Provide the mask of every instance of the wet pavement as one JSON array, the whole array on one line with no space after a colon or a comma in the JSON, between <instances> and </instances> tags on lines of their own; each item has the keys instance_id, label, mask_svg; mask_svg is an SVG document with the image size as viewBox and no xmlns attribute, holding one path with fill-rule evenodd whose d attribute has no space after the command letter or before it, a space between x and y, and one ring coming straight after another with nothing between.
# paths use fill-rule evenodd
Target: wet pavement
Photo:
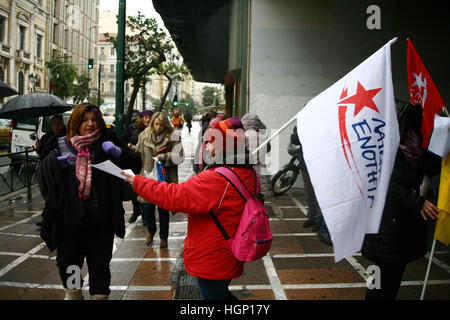
<instances>
[{"instance_id":1,"label":"wet pavement","mask_svg":"<svg viewBox=\"0 0 450 320\"><path fill-rule=\"evenodd\" d=\"M320 241L311 228L302 228L307 208L303 189L293 189L284 195L268 199L265 204L271 216L270 223L274 238L269 255L257 261L246 263L243 276L231 282L230 289L240 300L363 300L366 289L367 267L373 264L358 253L335 264L332 247ZM132 212L131 202L125 202L126 235L124 239L115 238L111 267L112 275L110 300L198 300L199 296L195 280L184 271L182 256L183 244L187 229L187 218L182 212L171 216L168 247L160 250L158 232L153 247L146 247L145 240L147 231L140 217L135 223L129 224L128 220ZM35 185L31 202L24 195L14 201L4 201L0 203L0 300L61 300L65 295L56 266L55 252L49 252L39 235L40 229L34 224L39 220L44 203ZM450 300L450 249L437 242L426 293L425 300ZM407 266L397 300L419 300L427 267L428 259L424 257ZM194 130L190 137L183 128L183 142L186 152L186 160L179 168L181 182L191 174L192 153L195 147L195 132L200 129L198 123L194 123ZM85 299L90 299L86 280L83 290ZM81 269L85 280L89 277L86 265ZM429 248L431 243L434 226L429 227Z\"/></svg>"}]
</instances>

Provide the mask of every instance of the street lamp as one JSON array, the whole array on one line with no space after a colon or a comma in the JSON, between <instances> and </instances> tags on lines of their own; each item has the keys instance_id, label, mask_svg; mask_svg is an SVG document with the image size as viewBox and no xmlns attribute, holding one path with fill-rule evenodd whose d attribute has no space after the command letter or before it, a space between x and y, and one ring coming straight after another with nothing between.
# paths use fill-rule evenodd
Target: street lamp
<instances>
[{"instance_id":1,"label":"street lamp","mask_svg":"<svg viewBox=\"0 0 450 320\"><path fill-rule=\"evenodd\" d=\"M213 95L214 95L213 106L215 106L216 102L216 100L217 92L214 92Z\"/></svg>"},{"instance_id":2,"label":"street lamp","mask_svg":"<svg viewBox=\"0 0 450 320\"><path fill-rule=\"evenodd\" d=\"M40 76L37 74L33 74L32 72L29 76L30 90L31 93L34 93L35 91L35 86L39 84L40 84Z\"/></svg>"}]
</instances>

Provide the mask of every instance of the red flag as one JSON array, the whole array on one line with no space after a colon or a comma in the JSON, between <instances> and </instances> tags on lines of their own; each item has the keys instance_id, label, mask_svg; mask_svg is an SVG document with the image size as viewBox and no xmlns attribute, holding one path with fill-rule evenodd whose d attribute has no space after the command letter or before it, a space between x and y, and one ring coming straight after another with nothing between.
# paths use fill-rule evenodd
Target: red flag
<instances>
[{"instance_id":1,"label":"red flag","mask_svg":"<svg viewBox=\"0 0 450 320\"><path fill-rule=\"evenodd\" d=\"M434 127L434 118L437 113L438 115L444 106L444 103L435 85L417 52L410 40L408 38L407 51L407 65L408 81L410 96L410 101L413 105L419 103L424 108L421 129L423 139L422 146L425 150L429 147L430 136Z\"/></svg>"}]
</instances>

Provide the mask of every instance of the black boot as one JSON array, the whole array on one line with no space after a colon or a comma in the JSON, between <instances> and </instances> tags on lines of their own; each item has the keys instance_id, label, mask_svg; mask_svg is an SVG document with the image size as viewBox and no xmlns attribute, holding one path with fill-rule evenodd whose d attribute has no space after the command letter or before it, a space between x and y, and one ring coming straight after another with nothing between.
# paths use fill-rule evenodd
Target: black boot
<instances>
[{"instance_id":1,"label":"black boot","mask_svg":"<svg viewBox=\"0 0 450 320\"><path fill-rule=\"evenodd\" d=\"M130 223L134 223L137 219L139 217L140 213L133 213L129 220L127 221Z\"/></svg>"}]
</instances>

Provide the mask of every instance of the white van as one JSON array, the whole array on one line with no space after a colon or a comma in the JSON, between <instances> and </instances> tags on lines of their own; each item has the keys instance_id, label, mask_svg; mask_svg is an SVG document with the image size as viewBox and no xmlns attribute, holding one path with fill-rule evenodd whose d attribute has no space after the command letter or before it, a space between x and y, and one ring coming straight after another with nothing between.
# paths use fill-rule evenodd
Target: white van
<instances>
[{"instance_id":1,"label":"white van","mask_svg":"<svg viewBox=\"0 0 450 320\"><path fill-rule=\"evenodd\" d=\"M39 157L36 151L32 151L35 146L37 139L41 139L44 134L51 131L50 120L53 116L46 116L37 118L29 117L13 119L11 123L10 136L10 153L14 153L24 151L27 147L30 151L29 156L38 160ZM68 111L63 114L64 124L66 125L72 111ZM25 154L11 155L11 159L24 159Z\"/></svg>"}]
</instances>

